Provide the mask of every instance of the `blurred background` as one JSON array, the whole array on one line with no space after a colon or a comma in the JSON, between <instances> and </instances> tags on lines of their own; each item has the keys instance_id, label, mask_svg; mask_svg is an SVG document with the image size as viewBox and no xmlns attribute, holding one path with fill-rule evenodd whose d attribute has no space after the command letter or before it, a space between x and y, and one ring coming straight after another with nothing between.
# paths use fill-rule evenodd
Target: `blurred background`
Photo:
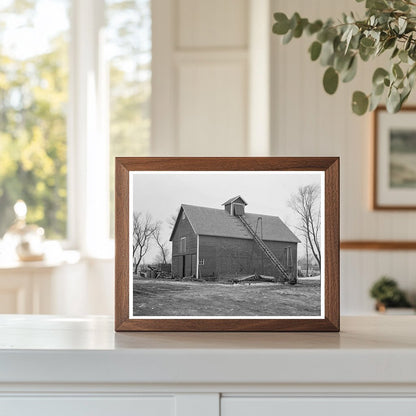
<instances>
[{"instance_id":1,"label":"blurred background","mask_svg":"<svg viewBox=\"0 0 416 416\"><path fill-rule=\"evenodd\" d=\"M370 86L374 64L361 65L356 79L350 84L343 84L335 96L326 95L322 87L323 68L310 62L307 51L311 40L305 36L285 46L271 31L275 10L291 14L296 11L312 19L340 16L344 11L363 10L352 0L138 0L2 0L0 7L0 236L5 235L15 220L14 204L21 199L27 204L26 222L43 228L46 241L45 255L36 261L18 261L7 252L6 236L0 246L0 313L113 314L114 293L114 156L341 156L341 241L416 241L416 211L373 211L371 207L372 189L372 115L352 115L350 104L352 91ZM341 252L341 314L373 314L375 301L368 295L372 284L383 275L394 277L411 301L416 297L416 257L411 250L371 250L360 244Z\"/></svg>"}]
</instances>

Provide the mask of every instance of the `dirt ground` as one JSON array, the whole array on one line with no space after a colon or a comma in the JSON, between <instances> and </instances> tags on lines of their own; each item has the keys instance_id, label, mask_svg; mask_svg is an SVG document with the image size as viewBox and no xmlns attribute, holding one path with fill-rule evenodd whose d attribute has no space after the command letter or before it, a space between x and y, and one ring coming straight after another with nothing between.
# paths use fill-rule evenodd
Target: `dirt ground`
<instances>
[{"instance_id":1,"label":"dirt ground","mask_svg":"<svg viewBox=\"0 0 416 416\"><path fill-rule=\"evenodd\" d=\"M133 316L271 316L320 316L320 280L299 280L299 284L292 286L288 284L272 283L228 284L208 282L189 281L185 282L177 281L139 279L135 278L133 282Z\"/></svg>"}]
</instances>

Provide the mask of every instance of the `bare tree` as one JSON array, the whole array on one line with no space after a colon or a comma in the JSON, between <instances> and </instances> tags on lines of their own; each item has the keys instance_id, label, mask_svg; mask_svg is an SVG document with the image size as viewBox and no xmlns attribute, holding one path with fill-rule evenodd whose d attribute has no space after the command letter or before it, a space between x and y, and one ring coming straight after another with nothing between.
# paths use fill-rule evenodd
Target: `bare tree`
<instances>
[{"instance_id":1,"label":"bare tree","mask_svg":"<svg viewBox=\"0 0 416 416\"><path fill-rule=\"evenodd\" d=\"M170 215L167 220L168 225L173 229L173 226L174 228L178 216L180 211L180 209L179 207L176 213Z\"/></svg>"},{"instance_id":2,"label":"bare tree","mask_svg":"<svg viewBox=\"0 0 416 416\"><path fill-rule=\"evenodd\" d=\"M308 185L299 188L297 193L293 194L288 204L299 216L300 222L298 229L306 239L307 250L309 247L318 264L320 270L321 268L320 232L321 223L320 200L320 189L318 185Z\"/></svg>"},{"instance_id":3,"label":"bare tree","mask_svg":"<svg viewBox=\"0 0 416 416\"><path fill-rule=\"evenodd\" d=\"M138 274L137 273L138 268L149 248L150 241L156 232L160 230L160 222L153 222L152 216L149 213L144 216L140 213L134 212L133 215L133 258L136 260L135 265L134 273Z\"/></svg>"},{"instance_id":4,"label":"bare tree","mask_svg":"<svg viewBox=\"0 0 416 416\"><path fill-rule=\"evenodd\" d=\"M167 264L167 258L169 255L169 246L168 242L162 240L160 230L160 226L154 233L153 235L154 239L160 250L160 258L163 264Z\"/></svg>"}]
</instances>

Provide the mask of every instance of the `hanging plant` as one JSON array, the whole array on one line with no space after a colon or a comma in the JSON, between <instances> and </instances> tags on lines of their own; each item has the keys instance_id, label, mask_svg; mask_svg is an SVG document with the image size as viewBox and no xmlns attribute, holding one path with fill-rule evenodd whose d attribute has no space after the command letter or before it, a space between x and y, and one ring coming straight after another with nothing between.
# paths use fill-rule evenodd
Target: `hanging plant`
<instances>
[{"instance_id":1,"label":"hanging plant","mask_svg":"<svg viewBox=\"0 0 416 416\"><path fill-rule=\"evenodd\" d=\"M312 61L319 61L322 66L326 67L323 78L323 88L329 94L334 94L338 87L339 81L349 82L356 76L358 60L366 62L375 57L386 53L390 54L390 65L386 68L380 67L375 70L372 79L372 89L370 94L359 91L355 91L352 96L352 109L355 114L362 115L376 108L384 96L386 96L386 108L391 113L398 112L414 87L416 72L416 2L409 0L365 0L366 11L364 19L357 19L353 13L343 15L339 23L330 18L325 22L318 20L312 22L296 13L289 19L284 13L274 13L273 33L283 36L283 44L287 44L294 38L299 38L305 34L313 36L314 40L309 47L309 53ZM364 0L356 0L359 4Z\"/></svg>"}]
</instances>

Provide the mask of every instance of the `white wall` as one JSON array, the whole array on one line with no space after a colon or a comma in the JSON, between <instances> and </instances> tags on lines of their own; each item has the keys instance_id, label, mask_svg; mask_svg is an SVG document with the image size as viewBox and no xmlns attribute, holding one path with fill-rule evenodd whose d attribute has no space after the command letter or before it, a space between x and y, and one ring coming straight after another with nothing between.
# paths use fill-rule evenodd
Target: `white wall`
<instances>
[{"instance_id":1,"label":"white wall","mask_svg":"<svg viewBox=\"0 0 416 416\"><path fill-rule=\"evenodd\" d=\"M359 76L349 84L341 84L335 96L328 96L322 89L322 77L324 70L318 63L310 61L307 50L312 40L308 37L293 40L289 45L282 45L278 36L272 36L271 56L272 96L271 146L273 155L286 156L341 156L341 240L416 240L416 212L374 212L370 207L372 167L371 130L371 115L359 117L352 114L350 107L352 92L357 88L370 93L372 71L378 63L359 63ZM416 257L414 252L341 251L341 309L344 314L366 313L371 311L373 303L368 296L368 290L374 280L385 274L395 277L403 288L416 295ZM272 12L281 11L291 14L295 11L311 19L341 16L344 11L363 10L363 6L350 0L272 0Z\"/></svg>"}]
</instances>

